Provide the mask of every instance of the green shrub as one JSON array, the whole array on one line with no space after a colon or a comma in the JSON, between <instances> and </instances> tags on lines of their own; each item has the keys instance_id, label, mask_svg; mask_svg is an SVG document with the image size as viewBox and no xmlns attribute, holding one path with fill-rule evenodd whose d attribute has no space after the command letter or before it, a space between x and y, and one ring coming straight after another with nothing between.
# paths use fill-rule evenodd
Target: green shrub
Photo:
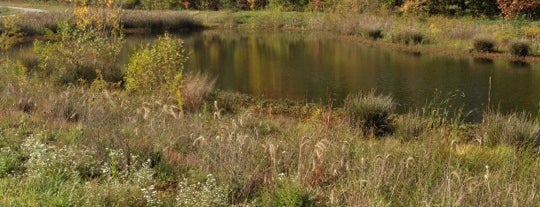
<instances>
[{"instance_id":1,"label":"green shrub","mask_svg":"<svg viewBox=\"0 0 540 207\"><path fill-rule=\"evenodd\" d=\"M169 95L176 96L177 100L181 104L180 88L182 73L187 57L184 56L185 51L182 39L173 38L168 33L158 38L158 39L153 45L149 45L139 50L131 56L127 65L127 70L124 78L125 80L125 86L127 90L143 93L149 93L155 91L164 91L170 93Z\"/></svg>"},{"instance_id":2,"label":"green shrub","mask_svg":"<svg viewBox=\"0 0 540 207\"><path fill-rule=\"evenodd\" d=\"M353 125L360 126L365 130L370 131L376 135L384 135L392 132L392 128L390 124L390 115L394 113L396 105L392 97L381 95L377 95L374 90L373 90L365 94L359 94L349 95L346 99L344 105L348 119Z\"/></svg>"},{"instance_id":3,"label":"green shrub","mask_svg":"<svg viewBox=\"0 0 540 207\"><path fill-rule=\"evenodd\" d=\"M0 54L2 54L8 51L14 45L21 40L22 36L21 29L19 25L18 26L19 19L16 17L10 16L12 17L5 17L1 19L0 32Z\"/></svg>"},{"instance_id":4,"label":"green shrub","mask_svg":"<svg viewBox=\"0 0 540 207\"><path fill-rule=\"evenodd\" d=\"M540 146L540 125L525 115L521 114L504 115L498 114L487 114L484 118L482 126L484 132L483 143L489 146L493 146L501 144L507 144L505 145L515 146L519 148L534 149Z\"/></svg>"},{"instance_id":5,"label":"green shrub","mask_svg":"<svg viewBox=\"0 0 540 207\"><path fill-rule=\"evenodd\" d=\"M5 148L0 148L0 178L2 178L7 175L16 173L19 171L23 169L23 163L24 163L22 155L19 152L8 147L3 147Z\"/></svg>"},{"instance_id":6,"label":"green shrub","mask_svg":"<svg viewBox=\"0 0 540 207\"><path fill-rule=\"evenodd\" d=\"M101 70L105 80L113 82L121 81L121 71L116 62L119 56L123 41L123 37L113 38L99 34L96 30L81 30L71 26L67 23L63 23L60 27L59 36L57 41L46 41L48 42L36 41L34 44L34 51L38 54L39 66L47 75L51 75L55 80L61 83L74 83L82 79L83 80L89 82L93 81L97 76L96 70Z\"/></svg>"},{"instance_id":7,"label":"green shrub","mask_svg":"<svg viewBox=\"0 0 540 207\"><path fill-rule=\"evenodd\" d=\"M495 50L495 40L492 38L491 37L479 36L480 37L475 37L473 40L473 49L479 52L494 52Z\"/></svg>"},{"instance_id":8,"label":"green shrub","mask_svg":"<svg viewBox=\"0 0 540 207\"><path fill-rule=\"evenodd\" d=\"M277 189L273 192L267 192L263 197L263 202L262 206L269 206L292 207L305 207L316 206L313 196L296 181L288 179L282 177L278 177Z\"/></svg>"},{"instance_id":9,"label":"green shrub","mask_svg":"<svg viewBox=\"0 0 540 207\"><path fill-rule=\"evenodd\" d=\"M515 56L524 57L528 55L529 55L530 49L530 43L527 42L523 40L519 40L521 41L512 41L510 44L510 53Z\"/></svg>"}]
</instances>

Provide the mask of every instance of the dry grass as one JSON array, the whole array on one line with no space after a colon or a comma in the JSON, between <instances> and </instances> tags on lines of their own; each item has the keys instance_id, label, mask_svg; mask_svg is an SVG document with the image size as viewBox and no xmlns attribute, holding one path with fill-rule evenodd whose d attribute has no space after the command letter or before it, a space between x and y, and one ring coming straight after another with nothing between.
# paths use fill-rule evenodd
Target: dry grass
<instances>
[{"instance_id":1,"label":"dry grass","mask_svg":"<svg viewBox=\"0 0 540 207\"><path fill-rule=\"evenodd\" d=\"M212 77L207 74L196 73L194 74L189 74L184 80L182 84L182 96L183 106L187 111L194 112L198 111L202 106L207 99L209 94L213 91L216 83L216 78Z\"/></svg>"},{"instance_id":2,"label":"dry grass","mask_svg":"<svg viewBox=\"0 0 540 207\"><path fill-rule=\"evenodd\" d=\"M121 21L125 29L140 28L148 29L153 32L169 31L173 31L190 29L203 28L204 26L196 20L195 21L194 17L186 12L176 11L153 11L131 10L127 10L123 12L120 22Z\"/></svg>"}]
</instances>

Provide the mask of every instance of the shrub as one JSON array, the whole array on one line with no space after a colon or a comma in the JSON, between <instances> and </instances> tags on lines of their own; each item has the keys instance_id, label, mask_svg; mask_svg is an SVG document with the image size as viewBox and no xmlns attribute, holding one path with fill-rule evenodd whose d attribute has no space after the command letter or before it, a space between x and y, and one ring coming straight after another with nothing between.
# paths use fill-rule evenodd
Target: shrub
<instances>
[{"instance_id":1,"label":"shrub","mask_svg":"<svg viewBox=\"0 0 540 207\"><path fill-rule=\"evenodd\" d=\"M110 38L99 34L92 30L80 30L72 27L65 22L60 28L59 37L60 41L50 41L46 42L36 41L34 45L34 51L38 54L39 66L47 75L51 75L55 80L61 83L74 83L80 80L90 82L97 77L96 70L101 70L104 78L108 81L115 82L121 80L121 73L119 68L115 66L118 57L122 46L123 38Z\"/></svg>"},{"instance_id":2,"label":"shrub","mask_svg":"<svg viewBox=\"0 0 540 207\"><path fill-rule=\"evenodd\" d=\"M495 41L493 38L484 36L478 36L480 37L475 37L473 40L473 49L479 52L494 52L495 50Z\"/></svg>"},{"instance_id":3,"label":"shrub","mask_svg":"<svg viewBox=\"0 0 540 207\"><path fill-rule=\"evenodd\" d=\"M305 207L316 206L313 196L296 181L294 180L285 178L278 174L277 189L275 189L275 192L267 192L263 197L263 206L268 206L297 207Z\"/></svg>"},{"instance_id":4,"label":"shrub","mask_svg":"<svg viewBox=\"0 0 540 207\"><path fill-rule=\"evenodd\" d=\"M125 79L125 85L127 90L143 93L147 93L155 91L162 91L167 92L171 95L176 96L178 102L181 104L180 88L182 73L184 66L184 62L188 59L184 56L185 51L182 40L176 38L172 38L168 33L158 38L154 45L147 45L146 47L142 48L130 57L124 79Z\"/></svg>"},{"instance_id":5,"label":"shrub","mask_svg":"<svg viewBox=\"0 0 540 207\"><path fill-rule=\"evenodd\" d=\"M417 31L413 31L411 30L409 31L405 31L397 33L392 36L392 40L394 43L409 44L420 44L425 42L425 38L424 35Z\"/></svg>"},{"instance_id":6,"label":"shrub","mask_svg":"<svg viewBox=\"0 0 540 207\"><path fill-rule=\"evenodd\" d=\"M22 35L20 26L18 24L19 19L15 17L11 16L12 17L4 17L1 22L0 29L0 46L1 52L6 52L15 44L21 40Z\"/></svg>"},{"instance_id":7,"label":"shrub","mask_svg":"<svg viewBox=\"0 0 540 207\"><path fill-rule=\"evenodd\" d=\"M493 146L501 144L505 144L522 148L533 149L540 146L540 125L532 120L524 114L513 114L509 115L493 114L487 114L484 118L482 126L484 132L483 143L489 146Z\"/></svg>"},{"instance_id":8,"label":"shrub","mask_svg":"<svg viewBox=\"0 0 540 207\"><path fill-rule=\"evenodd\" d=\"M182 84L182 95L183 105L186 110L193 112L201 108L205 100L214 87L217 79L211 77L207 74L195 73L197 74L192 74L186 77Z\"/></svg>"},{"instance_id":9,"label":"shrub","mask_svg":"<svg viewBox=\"0 0 540 207\"><path fill-rule=\"evenodd\" d=\"M515 56L524 57L528 55L529 55L530 49L530 44L527 42L523 40L518 40L520 41L512 41L510 44L510 53Z\"/></svg>"},{"instance_id":10,"label":"shrub","mask_svg":"<svg viewBox=\"0 0 540 207\"><path fill-rule=\"evenodd\" d=\"M369 38L375 40L383 38L383 36L382 29L378 29L374 28L375 29L368 29L367 32L366 32Z\"/></svg>"},{"instance_id":11,"label":"shrub","mask_svg":"<svg viewBox=\"0 0 540 207\"><path fill-rule=\"evenodd\" d=\"M396 105L391 96L377 95L374 90L373 90L365 94L359 94L349 95L346 99L344 105L348 119L354 125L361 126L364 130L370 131L379 136L387 134L391 132L392 128L390 124L390 115L394 112Z\"/></svg>"},{"instance_id":12,"label":"shrub","mask_svg":"<svg viewBox=\"0 0 540 207\"><path fill-rule=\"evenodd\" d=\"M121 72L116 63L124 40L119 22L120 14L120 9L108 4L106 0L96 1L92 6L78 6L73 9L73 19L74 25L67 20L59 24L59 30L58 34L50 36L53 40L45 42L35 41L34 48L39 58L39 67L44 71L46 75L50 75L59 82L64 83L74 83L81 79L88 82L92 82L97 76L96 70L101 70L104 80L115 82L121 80Z\"/></svg>"}]
</instances>

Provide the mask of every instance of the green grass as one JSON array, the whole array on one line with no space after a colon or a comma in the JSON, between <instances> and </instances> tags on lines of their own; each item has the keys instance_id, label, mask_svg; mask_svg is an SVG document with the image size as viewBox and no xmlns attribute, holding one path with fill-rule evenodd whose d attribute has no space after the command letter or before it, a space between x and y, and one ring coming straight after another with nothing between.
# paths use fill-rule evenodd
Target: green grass
<instances>
[{"instance_id":1,"label":"green grass","mask_svg":"<svg viewBox=\"0 0 540 207\"><path fill-rule=\"evenodd\" d=\"M12 14L17 14L18 12L17 10L11 9L5 7L1 7L0 5L0 17L5 16L14 15Z\"/></svg>"}]
</instances>

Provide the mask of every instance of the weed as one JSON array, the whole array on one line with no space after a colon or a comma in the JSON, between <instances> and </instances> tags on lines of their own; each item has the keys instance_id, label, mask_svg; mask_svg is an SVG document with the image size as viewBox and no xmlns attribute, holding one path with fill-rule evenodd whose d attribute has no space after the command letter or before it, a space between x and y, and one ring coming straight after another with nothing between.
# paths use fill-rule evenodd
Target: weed
<instances>
[{"instance_id":1,"label":"weed","mask_svg":"<svg viewBox=\"0 0 540 207\"><path fill-rule=\"evenodd\" d=\"M363 129L373 133L376 135L381 136L392 132L392 127L390 124L390 117L394 112L396 105L391 96L377 95L375 91L372 90L365 94L358 94L350 95L346 98L344 106L348 118L353 125L361 126Z\"/></svg>"}]
</instances>

